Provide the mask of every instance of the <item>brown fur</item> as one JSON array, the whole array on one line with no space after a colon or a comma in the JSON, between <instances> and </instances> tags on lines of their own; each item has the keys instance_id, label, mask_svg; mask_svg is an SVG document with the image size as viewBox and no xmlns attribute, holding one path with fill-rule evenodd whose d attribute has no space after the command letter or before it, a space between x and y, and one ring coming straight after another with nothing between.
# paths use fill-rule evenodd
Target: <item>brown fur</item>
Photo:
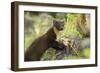
<instances>
[{"instance_id":1,"label":"brown fur","mask_svg":"<svg viewBox=\"0 0 100 73\"><path fill-rule=\"evenodd\" d=\"M59 31L55 28L51 28L48 32L41 37L35 40L28 49L25 53L25 61L39 61L42 55L50 46L52 41L56 40L56 35L58 32Z\"/></svg>"}]
</instances>

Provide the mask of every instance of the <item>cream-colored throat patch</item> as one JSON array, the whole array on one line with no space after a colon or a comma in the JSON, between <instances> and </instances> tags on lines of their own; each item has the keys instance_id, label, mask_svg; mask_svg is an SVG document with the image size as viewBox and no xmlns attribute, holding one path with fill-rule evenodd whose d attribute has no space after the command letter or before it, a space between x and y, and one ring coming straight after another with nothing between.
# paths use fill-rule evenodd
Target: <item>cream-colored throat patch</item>
<instances>
[{"instance_id":1,"label":"cream-colored throat patch","mask_svg":"<svg viewBox=\"0 0 100 73\"><path fill-rule=\"evenodd\" d=\"M53 27L54 32L57 36L59 32L56 27Z\"/></svg>"}]
</instances>

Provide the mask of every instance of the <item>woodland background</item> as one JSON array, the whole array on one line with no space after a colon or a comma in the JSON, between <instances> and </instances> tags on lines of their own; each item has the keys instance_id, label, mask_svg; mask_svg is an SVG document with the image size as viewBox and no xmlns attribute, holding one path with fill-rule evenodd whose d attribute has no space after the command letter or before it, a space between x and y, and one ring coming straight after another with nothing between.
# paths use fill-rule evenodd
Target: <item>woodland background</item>
<instances>
[{"instance_id":1,"label":"woodland background","mask_svg":"<svg viewBox=\"0 0 100 73\"><path fill-rule=\"evenodd\" d=\"M43 12L33 12L25 11L24 14L24 25L25 23L24 28L24 40L25 50L27 50L27 49L33 41L37 38L41 36L45 33L51 28L53 24L53 20L56 19L62 19L63 15L65 19L65 21L64 30L59 33L57 37L57 41L60 41L61 43L62 39L65 39L63 38L68 37L72 36L76 37L80 39L84 39L83 38L84 35L78 31L76 26L78 17L82 14L72 13L59 13ZM81 59L85 58L83 57L84 55L86 59L87 58L91 57L90 56L90 47L88 47L80 51L78 51L79 56L73 55L75 56L69 55L71 56L64 56L63 59ZM56 53L54 52L56 52L53 48L49 48L43 55L41 59L44 60L54 60L56 57ZM88 41L86 39L83 44L82 42L83 46L86 44L87 44ZM76 48L78 45L77 43ZM90 46L89 43L88 46ZM88 15L87 13L86 15Z\"/></svg>"}]
</instances>

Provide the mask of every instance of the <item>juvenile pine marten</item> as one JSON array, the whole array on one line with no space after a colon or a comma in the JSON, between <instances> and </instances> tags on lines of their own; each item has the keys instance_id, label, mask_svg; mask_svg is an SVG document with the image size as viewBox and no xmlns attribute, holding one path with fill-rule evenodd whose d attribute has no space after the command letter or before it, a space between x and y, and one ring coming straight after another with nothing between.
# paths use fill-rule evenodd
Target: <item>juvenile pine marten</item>
<instances>
[{"instance_id":1,"label":"juvenile pine marten","mask_svg":"<svg viewBox=\"0 0 100 73\"><path fill-rule=\"evenodd\" d=\"M51 47L52 48L56 49L57 50L63 50L65 47L66 46L62 43L56 41L57 35L58 32L64 29L64 21L62 20L63 21L59 20L54 20L53 23L53 27L48 30L47 33L46 33L42 36L35 40L29 47L25 53L25 57L24 58L25 61L39 61L41 57L46 50Z\"/></svg>"}]
</instances>

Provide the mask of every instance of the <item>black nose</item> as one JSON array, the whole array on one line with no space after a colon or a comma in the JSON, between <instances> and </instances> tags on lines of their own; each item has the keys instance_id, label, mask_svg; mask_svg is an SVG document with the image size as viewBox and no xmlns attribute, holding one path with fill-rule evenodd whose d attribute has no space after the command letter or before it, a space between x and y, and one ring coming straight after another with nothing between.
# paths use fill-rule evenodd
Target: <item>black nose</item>
<instances>
[{"instance_id":1,"label":"black nose","mask_svg":"<svg viewBox=\"0 0 100 73\"><path fill-rule=\"evenodd\" d=\"M60 27L60 30L63 30L64 27L62 27L64 26Z\"/></svg>"}]
</instances>

